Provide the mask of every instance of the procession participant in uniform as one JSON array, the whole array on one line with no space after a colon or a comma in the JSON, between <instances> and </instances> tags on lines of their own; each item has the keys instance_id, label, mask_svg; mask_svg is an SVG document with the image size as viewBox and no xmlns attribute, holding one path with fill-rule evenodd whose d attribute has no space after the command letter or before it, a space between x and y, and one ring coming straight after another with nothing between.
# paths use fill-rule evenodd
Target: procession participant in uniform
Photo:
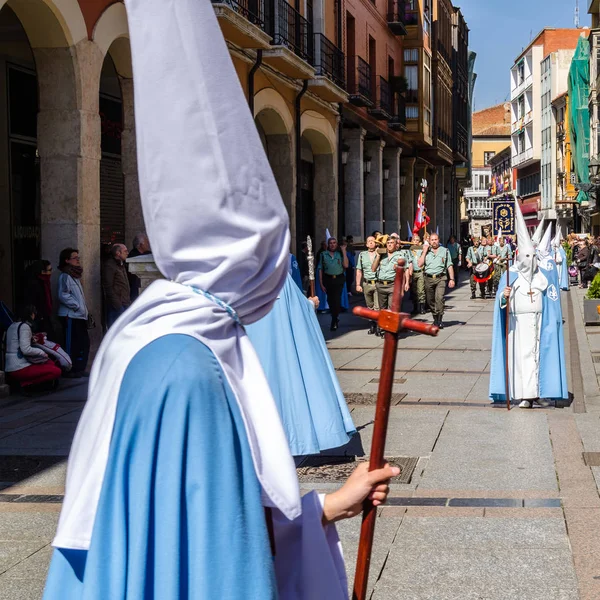
<instances>
[{"instance_id":1,"label":"procession participant in uniform","mask_svg":"<svg viewBox=\"0 0 600 600\"><path fill-rule=\"evenodd\" d=\"M333 521L362 511L362 501L370 494L378 505L386 498L387 486L372 488L392 475L391 467L369 473L367 464L357 470L342 489L322 498L312 492L301 499L295 467L268 383L244 327L270 312L289 269L289 220L210 0L126 0L133 68L141 202L155 262L166 278L151 284L104 338L93 365L86 404L71 447L64 499L44 595L45 600L90 600L281 599L348 598L344 566Z\"/></svg>"},{"instance_id":2,"label":"procession participant in uniform","mask_svg":"<svg viewBox=\"0 0 600 600\"><path fill-rule=\"evenodd\" d=\"M377 256L376 241L373 236L369 236L366 241L367 250L360 253L358 259L356 269L356 289L358 293L363 292L367 307L375 310L379 310L379 305L376 285L377 281L377 275L372 266ZM372 335L377 332L377 325L372 320L367 334Z\"/></svg>"},{"instance_id":3,"label":"procession participant in uniform","mask_svg":"<svg viewBox=\"0 0 600 600\"><path fill-rule=\"evenodd\" d=\"M456 279L456 283L458 283L459 275L459 269L462 263L462 250L461 246L457 241L455 236L451 235L448 241L448 245L447 246L450 253L454 269Z\"/></svg>"},{"instance_id":4,"label":"procession participant in uniform","mask_svg":"<svg viewBox=\"0 0 600 600\"><path fill-rule=\"evenodd\" d=\"M476 274L475 271L475 267L482 262L481 238L473 238L473 245L469 247L466 257L466 263L471 273L470 277L471 299L476 299L476 291L478 283L475 279ZM481 298L485 299L485 283L480 283L479 286Z\"/></svg>"},{"instance_id":5,"label":"procession participant in uniform","mask_svg":"<svg viewBox=\"0 0 600 600\"><path fill-rule=\"evenodd\" d=\"M510 247L506 242L501 230L498 232L498 238L497 245L494 251L496 257L496 263L494 269L493 283L494 293L496 293L502 276L506 273L506 269L509 261L512 260L512 251Z\"/></svg>"},{"instance_id":6,"label":"procession participant in uniform","mask_svg":"<svg viewBox=\"0 0 600 600\"><path fill-rule=\"evenodd\" d=\"M426 314L426 297L424 283L424 277L422 268L418 266L418 261L423 252L423 248L421 244L420 236L416 234L412 236L412 243L409 250L409 257L411 268L410 274L411 276L411 286L414 309L414 313Z\"/></svg>"},{"instance_id":7,"label":"procession participant in uniform","mask_svg":"<svg viewBox=\"0 0 600 600\"><path fill-rule=\"evenodd\" d=\"M331 313L331 320L330 331L334 331L338 329L339 323L339 315L341 311L342 297L345 282L344 271L349 267L349 262L346 251L346 244L345 242L339 247L336 237L329 237L327 250L322 253L320 258L319 281L321 287L327 296L327 300Z\"/></svg>"},{"instance_id":8,"label":"procession participant in uniform","mask_svg":"<svg viewBox=\"0 0 600 600\"><path fill-rule=\"evenodd\" d=\"M430 234L429 243L425 242L422 255L418 261L419 266L424 270L425 288L428 305L434 317L434 324L443 329L443 318L445 307L445 300L446 284L451 289L455 287L455 276L450 254L447 248L440 247L439 238L438 234Z\"/></svg>"},{"instance_id":9,"label":"procession participant in uniform","mask_svg":"<svg viewBox=\"0 0 600 600\"><path fill-rule=\"evenodd\" d=\"M482 262L486 262L490 268L490 272L489 276L484 283L485 294L485 298L489 299L493 298L493 275L491 272L493 269L494 261L496 257L494 253L495 249L490 237L486 237L482 238L480 252L482 258Z\"/></svg>"},{"instance_id":10,"label":"procession participant in uniform","mask_svg":"<svg viewBox=\"0 0 600 600\"><path fill-rule=\"evenodd\" d=\"M404 254L396 249L396 241L390 237L386 243L386 254L378 253L372 265L372 269L377 273L377 283L376 285L379 305L379 309L389 309L391 306L391 300L396 274L395 267L400 259L405 258ZM404 282L405 290L408 291L409 281L409 270L405 268L404 277ZM379 332L383 336L385 332Z\"/></svg>"},{"instance_id":11,"label":"procession participant in uniform","mask_svg":"<svg viewBox=\"0 0 600 600\"><path fill-rule=\"evenodd\" d=\"M509 271L509 285L504 276L501 280L495 304L489 396L495 402L506 402L506 351L508 346L509 391L512 399L522 408L532 408L533 404L547 405L547 400L568 399L563 336L562 314L558 290L548 279L539 266L535 250L517 201L515 205L516 228L518 237L518 252L516 261ZM506 321L508 317L508 339L506 333Z\"/></svg>"}]
</instances>

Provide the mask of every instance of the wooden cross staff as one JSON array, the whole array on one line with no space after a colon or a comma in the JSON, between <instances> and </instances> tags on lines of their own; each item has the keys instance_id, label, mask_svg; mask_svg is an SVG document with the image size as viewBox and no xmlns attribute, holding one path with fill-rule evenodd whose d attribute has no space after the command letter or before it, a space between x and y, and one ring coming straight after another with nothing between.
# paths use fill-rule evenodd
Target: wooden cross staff
<instances>
[{"instance_id":1,"label":"wooden cross staff","mask_svg":"<svg viewBox=\"0 0 600 600\"><path fill-rule=\"evenodd\" d=\"M399 333L403 330L409 330L433 336L437 335L439 329L433 325L410 319L409 315L400 312L404 293L404 260L400 260L396 268L396 274L390 310L375 311L364 307L354 307L353 314L372 321L376 321L381 329L385 331L384 347L377 401L369 469L371 471L382 468L385 464L384 453L388 424ZM363 514L354 587L353 600L365 600L366 596L376 516L377 512L371 501L367 499L364 503Z\"/></svg>"}]
</instances>

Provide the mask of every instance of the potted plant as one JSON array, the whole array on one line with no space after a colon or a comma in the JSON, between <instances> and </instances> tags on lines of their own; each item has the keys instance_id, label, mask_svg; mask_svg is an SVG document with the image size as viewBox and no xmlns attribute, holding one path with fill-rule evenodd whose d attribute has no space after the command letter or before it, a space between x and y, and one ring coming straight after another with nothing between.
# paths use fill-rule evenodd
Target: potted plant
<instances>
[{"instance_id":1,"label":"potted plant","mask_svg":"<svg viewBox=\"0 0 600 600\"><path fill-rule=\"evenodd\" d=\"M596 324L600 324L600 272L598 272L590 284L586 295L584 299L584 318L586 325Z\"/></svg>"}]
</instances>

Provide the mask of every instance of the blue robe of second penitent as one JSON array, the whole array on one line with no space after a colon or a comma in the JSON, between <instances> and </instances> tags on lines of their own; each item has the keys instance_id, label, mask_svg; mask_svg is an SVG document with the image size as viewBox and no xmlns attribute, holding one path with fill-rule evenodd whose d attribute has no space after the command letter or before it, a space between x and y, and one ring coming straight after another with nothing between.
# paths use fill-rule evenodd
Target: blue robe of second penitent
<instances>
[{"instance_id":1,"label":"blue robe of second penitent","mask_svg":"<svg viewBox=\"0 0 600 600\"><path fill-rule=\"evenodd\" d=\"M542 319L539 352L539 382L540 398L548 400L563 400L568 399L568 393L560 295L558 288L556 275L552 275L552 270L542 270L545 276L550 276L547 289L543 293ZM500 283L495 302L493 329L490 383L489 388L489 397L495 403L506 402L506 379L505 375L506 357L506 310L501 308L500 301L506 286L506 277L503 277ZM510 284L512 287L519 274L511 268L510 273ZM556 273L556 265L553 272Z\"/></svg>"},{"instance_id":2,"label":"blue robe of second penitent","mask_svg":"<svg viewBox=\"0 0 600 600\"><path fill-rule=\"evenodd\" d=\"M264 318L246 328L247 333L254 346L266 375L281 417L293 456L303 456L345 445L356 430L349 412L312 305L303 295L289 275L283 289L271 312Z\"/></svg>"},{"instance_id":3,"label":"blue robe of second penitent","mask_svg":"<svg viewBox=\"0 0 600 600\"><path fill-rule=\"evenodd\" d=\"M277 597L277 588L260 490L238 405L221 368L212 352L198 340L184 335L166 335L143 348L130 363L121 386L108 460L89 551L55 549L43 600L109 600L260 599L269 600Z\"/></svg>"}]
</instances>

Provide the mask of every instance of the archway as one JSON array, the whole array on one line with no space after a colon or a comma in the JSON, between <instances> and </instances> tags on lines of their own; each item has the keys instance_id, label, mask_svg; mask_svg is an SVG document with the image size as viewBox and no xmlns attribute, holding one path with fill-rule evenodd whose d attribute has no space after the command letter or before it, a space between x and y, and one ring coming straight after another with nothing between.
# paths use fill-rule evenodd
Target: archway
<instances>
[{"instance_id":1,"label":"archway","mask_svg":"<svg viewBox=\"0 0 600 600\"><path fill-rule=\"evenodd\" d=\"M35 259L44 258L56 263L60 249L66 245L78 246L81 232L77 224L81 219L79 192L82 188L81 173L84 161L93 150L81 148L83 141L92 139L82 128L92 123L84 124L81 117L81 95L77 93L81 80L77 71L77 55L70 49L88 36L77 0L44 1L40 0L0 0L0 188L2 192L0 202L0 287L3 291L2 299L14 306L22 300L23 272ZM93 194L87 196L93 204ZM73 136L75 130L82 135Z\"/></svg>"},{"instance_id":2,"label":"archway","mask_svg":"<svg viewBox=\"0 0 600 600\"><path fill-rule=\"evenodd\" d=\"M295 182L296 172L292 140L293 120L283 98L273 90L269 89L258 93L255 98L255 121L281 195L289 215L292 237L296 230L295 219ZM295 247L293 242L291 247Z\"/></svg>"},{"instance_id":3,"label":"archway","mask_svg":"<svg viewBox=\"0 0 600 600\"><path fill-rule=\"evenodd\" d=\"M320 115L307 110L302 116L302 159L303 171L302 175L303 203L300 214L306 214L306 219L310 219L310 212L314 214L313 235L320 240L324 236L326 227L333 233L342 234L337 232L338 214L338 205L337 196L338 186L335 133L329 122ZM310 194L304 194L304 187L311 190ZM309 224L303 223L301 229L307 229ZM304 206L305 198L308 205Z\"/></svg>"}]
</instances>

